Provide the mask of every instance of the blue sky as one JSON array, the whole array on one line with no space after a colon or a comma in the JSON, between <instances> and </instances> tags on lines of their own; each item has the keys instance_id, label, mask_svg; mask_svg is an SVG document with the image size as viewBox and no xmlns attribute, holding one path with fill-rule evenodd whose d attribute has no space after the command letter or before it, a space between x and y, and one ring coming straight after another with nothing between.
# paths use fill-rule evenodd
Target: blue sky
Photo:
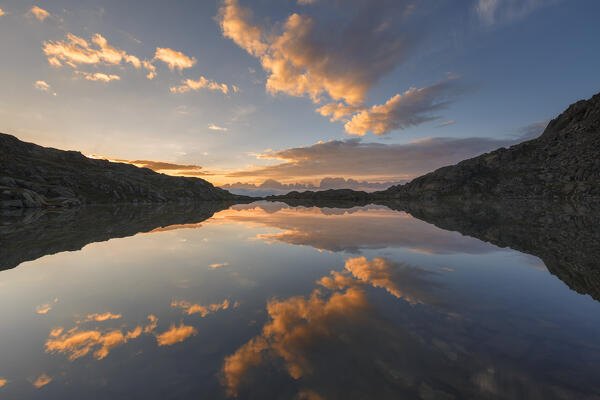
<instances>
[{"instance_id":1,"label":"blue sky","mask_svg":"<svg viewBox=\"0 0 600 400\"><path fill-rule=\"evenodd\" d=\"M459 1L267 0L148 1L144 2L50 0L34 2L0 0L0 50L4 56L0 68L0 131L47 146L77 150L114 159L163 161L201 166L205 178L215 183L258 182L271 178L287 183L312 181L331 176L377 181L398 181L515 141L527 126L551 119L574 101L592 96L600 87L600 53L598 49L600 2L589 0L463 0ZM118 63L105 58L83 62L54 47L85 40L89 55L98 55L99 46L91 40L97 33L122 56ZM352 108L334 122L317 110L328 104ZM156 76L150 80L144 62L152 63ZM126 60L130 55L138 59L140 66ZM173 50L160 56L156 49Z\"/></svg>"}]
</instances>

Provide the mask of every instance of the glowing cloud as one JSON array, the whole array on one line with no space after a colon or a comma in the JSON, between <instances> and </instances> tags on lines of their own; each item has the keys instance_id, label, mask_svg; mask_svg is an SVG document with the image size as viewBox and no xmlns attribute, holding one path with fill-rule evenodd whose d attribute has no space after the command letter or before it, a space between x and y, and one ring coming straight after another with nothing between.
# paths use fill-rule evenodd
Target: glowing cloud
<instances>
[{"instance_id":1,"label":"glowing cloud","mask_svg":"<svg viewBox=\"0 0 600 400\"><path fill-rule=\"evenodd\" d=\"M193 304L189 302L183 301L176 302L172 302L171 306L174 307L180 308L188 315L199 314L203 317L218 311L227 309L231 306L236 309L240 303L236 302L232 305L230 304L229 300L225 300L221 303L217 303L211 304L205 306L200 304Z\"/></svg>"},{"instance_id":2,"label":"glowing cloud","mask_svg":"<svg viewBox=\"0 0 600 400\"><path fill-rule=\"evenodd\" d=\"M34 87L39 90L48 92L49 90L50 92L51 87L48 83L44 81L39 80L34 83Z\"/></svg>"},{"instance_id":3,"label":"glowing cloud","mask_svg":"<svg viewBox=\"0 0 600 400\"><path fill-rule=\"evenodd\" d=\"M220 131L225 132L229 129L225 127L221 127L214 124L209 124L208 127L208 129L215 131Z\"/></svg>"},{"instance_id":4,"label":"glowing cloud","mask_svg":"<svg viewBox=\"0 0 600 400\"><path fill-rule=\"evenodd\" d=\"M228 262L225 262L221 263L216 263L209 265L209 268L214 269L220 268L226 266L230 265L229 264Z\"/></svg>"},{"instance_id":5,"label":"glowing cloud","mask_svg":"<svg viewBox=\"0 0 600 400\"><path fill-rule=\"evenodd\" d=\"M94 34L89 42L82 38L67 32L65 40L59 41L47 41L43 42L43 52L48 58L48 62L53 66L60 67L63 63L75 68L79 65L91 65L95 64L116 65L120 65L122 62L129 63L138 69L143 66L147 68L149 64L148 62L143 63L138 57L131 55L124 51L108 44L107 40L101 34Z\"/></svg>"},{"instance_id":6,"label":"glowing cloud","mask_svg":"<svg viewBox=\"0 0 600 400\"><path fill-rule=\"evenodd\" d=\"M429 121L437 119L432 113L448 107L450 96L456 93L456 85L451 79L428 87L417 89L413 87L402 94L398 94L389 99L385 104L376 105L353 116L350 121L345 124L345 129L348 134L363 136L369 131L377 135L383 135L395 130L402 130Z\"/></svg>"},{"instance_id":7,"label":"glowing cloud","mask_svg":"<svg viewBox=\"0 0 600 400\"><path fill-rule=\"evenodd\" d=\"M44 373L38 377L35 381L32 382L33 386L39 389L40 388L50 383L53 379L46 374Z\"/></svg>"},{"instance_id":8,"label":"glowing cloud","mask_svg":"<svg viewBox=\"0 0 600 400\"><path fill-rule=\"evenodd\" d=\"M0 16L2 16L6 14L4 10L3 12L3 9L0 8Z\"/></svg>"},{"instance_id":9,"label":"glowing cloud","mask_svg":"<svg viewBox=\"0 0 600 400\"><path fill-rule=\"evenodd\" d=\"M49 12L37 6L33 6L28 12L27 15L30 16L34 17L40 21L44 22L43 21L50 16Z\"/></svg>"},{"instance_id":10,"label":"glowing cloud","mask_svg":"<svg viewBox=\"0 0 600 400\"><path fill-rule=\"evenodd\" d=\"M70 361L80 358L92 352L94 357L98 360L103 359L108 356L111 350L128 342L133 339L137 339L143 333L150 333L155 329L158 319L151 314L148 318L151 323L145 326L139 325L130 331L123 331L119 329L105 330L96 329L88 330L80 330L78 326L66 331L61 327L55 328L50 331L49 337L45 344L45 352L52 354L58 353L67 355ZM87 320L104 321L111 319L118 319L115 315L108 313L103 314L91 314Z\"/></svg>"},{"instance_id":11,"label":"glowing cloud","mask_svg":"<svg viewBox=\"0 0 600 400\"><path fill-rule=\"evenodd\" d=\"M185 93L191 91L197 91L204 88L214 91L219 91L225 94L229 94L229 88L226 84L222 83L218 83L214 81L209 80L202 76L201 76L199 80L186 79L182 81L182 85L177 86L169 88L172 93Z\"/></svg>"},{"instance_id":12,"label":"glowing cloud","mask_svg":"<svg viewBox=\"0 0 600 400\"><path fill-rule=\"evenodd\" d=\"M4 387L8 382L8 380L4 378L0 378L0 388ZM1 12L1 8L0 10Z\"/></svg>"},{"instance_id":13,"label":"glowing cloud","mask_svg":"<svg viewBox=\"0 0 600 400\"><path fill-rule=\"evenodd\" d=\"M92 321L101 322L109 320L114 320L122 318L122 314L115 314L108 312L104 312L106 313L99 313L89 314L87 317L86 322Z\"/></svg>"},{"instance_id":14,"label":"glowing cloud","mask_svg":"<svg viewBox=\"0 0 600 400\"><path fill-rule=\"evenodd\" d=\"M156 339L159 346L171 346L178 343L182 342L192 336L197 335L197 331L194 327L185 325L184 326L182 322L178 327L172 324L169 330L161 334L156 335Z\"/></svg>"},{"instance_id":15,"label":"glowing cloud","mask_svg":"<svg viewBox=\"0 0 600 400\"><path fill-rule=\"evenodd\" d=\"M326 339L333 339L332 335L337 335L335 326L339 324L343 325L363 314L370 308L363 290L352 288L342 293L334 293L328 298L321 297L318 291L314 291L308 299L301 297L293 297L283 301L273 300L266 305L270 320L263 328L261 334L251 340L225 359L222 371L224 378L224 383L230 395L236 395L244 381L245 376L251 368L261 365L265 360L265 356L283 359L287 371L292 378L297 379L313 373L314 367L309 353L319 346Z\"/></svg>"},{"instance_id":16,"label":"glowing cloud","mask_svg":"<svg viewBox=\"0 0 600 400\"><path fill-rule=\"evenodd\" d=\"M154 59L159 60L167 64L171 70L177 69L180 71L187 68L190 68L195 65L196 61L195 57L189 57L181 52L168 48L156 48L155 56Z\"/></svg>"}]
</instances>

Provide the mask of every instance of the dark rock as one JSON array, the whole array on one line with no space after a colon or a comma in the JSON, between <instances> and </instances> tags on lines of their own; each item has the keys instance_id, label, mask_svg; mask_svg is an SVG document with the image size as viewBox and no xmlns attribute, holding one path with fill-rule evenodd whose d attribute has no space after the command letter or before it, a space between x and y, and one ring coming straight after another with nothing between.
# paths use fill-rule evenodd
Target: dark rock
<instances>
[{"instance_id":1,"label":"dark rock","mask_svg":"<svg viewBox=\"0 0 600 400\"><path fill-rule=\"evenodd\" d=\"M135 202L155 203L236 200L243 201L250 199L243 196L237 196L214 186L203 179L186 177L175 177L157 173L146 168L139 168L129 164L111 162L87 158L78 152L46 148L30 143L23 142L10 135L0 134L0 188L0 208L23 207L70 207L82 204L131 203Z\"/></svg>"}]
</instances>

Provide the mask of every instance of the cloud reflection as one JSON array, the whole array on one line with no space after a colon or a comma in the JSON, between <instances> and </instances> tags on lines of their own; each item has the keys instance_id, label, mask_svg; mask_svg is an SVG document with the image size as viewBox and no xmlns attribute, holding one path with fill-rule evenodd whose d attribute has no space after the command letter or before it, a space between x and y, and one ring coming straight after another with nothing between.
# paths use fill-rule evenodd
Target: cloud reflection
<instances>
[{"instance_id":1,"label":"cloud reflection","mask_svg":"<svg viewBox=\"0 0 600 400\"><path fill-rule=\"evenodd\" d=\"M382 206L357 207L349 209L307 208L301 207L295 208L276 203L266 203L232 207L215 215L208 223L241 223L251 227L267 227L280 229L284 232L257 235L257 238L265 241L315 247L315 249L336 252L360 253L363 249L379 249L388 247L405 248L415 251L425 251L431 254L484 254L489 252L498 251L497 247L473 238L463 236L455 232L446 231L414 218L403 212L394 211Z\"/></svg>"},{"instance_id":2,"label":"cloud reflection","mask_svg":"<svg viewBox=\"0 0 600 400\"><path fill-rule=\"evenodd\" d=\"M192 336L197 335L197 330L191 326L187 326L182 323L178 326L171 324L170 329L161 334L156 335L158 346L171 346L178 343L182 342Z\"/></svg>"}]
</instances>

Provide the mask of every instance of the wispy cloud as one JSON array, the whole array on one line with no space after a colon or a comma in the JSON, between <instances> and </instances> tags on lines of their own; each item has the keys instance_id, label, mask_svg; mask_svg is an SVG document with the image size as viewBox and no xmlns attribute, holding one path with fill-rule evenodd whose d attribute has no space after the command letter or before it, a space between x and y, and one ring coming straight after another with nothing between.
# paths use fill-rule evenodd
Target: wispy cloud
<instances>
[{"instance_id":1,"label":"wispy cloud","mask_svg":"<svg viewBox=\"0 0 600 400\"><path fill-rule=\"evenodd\" d=\"M230 307L237 308L239 304L238 302L231 304L229 300L226 299L220 303L216 303L207 305L195 304L185 301L176 301L172 302L171 306L182 309L187 315L191 315L198 314L203 318L210 314L214 313L218 311L225 310L229 309Z\"/></svg>"},{"instance_id":2,"label":"wispy cloud","mask_svg":"<svg viewBox=\"0 0 600 400\"><path fill-rule=\"evenodd\" d=\"M98 81L106 83L116 80L120 80L120 76L114 74L96 73L91 73L80 71L74 71L78 74L83 76L86 80L93 81Z\"/></svg>"},{"instance_id":3,"label":"wispy cloud","mask_svg":"<svg viewBox=\"0 0 600 400\"><path fill-rule=\"evenodd\" d=\"M382 105L376 105L353 116L345 125L346 132L352 135L364 136L369 130L376 135L383 135L395 130L401 130L440 118L434 114L448 106L452 98L461 91L461 87L456 84L454 80L448 80L423 88L411 88L403 93L395 95Z\"/></svg>"},{"instance_id":4,"label":"wispy cloud","mask_svg":"<svg viewBox=\"0 0 600 400\"><path fill-rule=\"evenodd\" d=\"M0 7L0 16L2 16L6 14L6 12L2 9Z\"/></svg>"},{"instance_id":5,"label":"wispy cloud","mask_svg":"<svg viewBox=\"0 0 600 400\"><path fill-rule=\"evenodd\" d=\"M229 94L229 88L227 84L223 83L218 83L202 76L197 80L187 79L183 80L181 85L169 88L172 93L185 93L191 91L197 91L204 88L214 91L219 91L225 94Z\"/></svg>"},{"instance_id":6,"label":"wispy cloud","mask_svg":"<svg viewBox=\"0 0 600 400\"><path fill-rule=\"evenodd\" d=\"M525 17L537 9L556 3L559 0L477 0L474 7L475 11L482 22L488 25L493 25L497 23L514 21Z\"/></svg>"},{"instance_id":7,"label":"wispy cloud","mask_svg":"<svg viewBox=\"0 0 600 400\"><path fill-rule=\"evenodd\" d=\"M454 120L448 120L450 121L446 121L436 126L436 128L440 128L452 125L456 123Z\"/></svg>"},{"instance_id":8,"label":"wispy cloud","mask_svg":"<svg viewBox=\"0 0 600 400\"><path fill-rule=\"evenodd\" d=\"M229 129L225 127L221 127L214 124L209 124L208 127L208 129L215 131L222 131L224 132L228 130Z\"/></svg>"}]
</instances>

